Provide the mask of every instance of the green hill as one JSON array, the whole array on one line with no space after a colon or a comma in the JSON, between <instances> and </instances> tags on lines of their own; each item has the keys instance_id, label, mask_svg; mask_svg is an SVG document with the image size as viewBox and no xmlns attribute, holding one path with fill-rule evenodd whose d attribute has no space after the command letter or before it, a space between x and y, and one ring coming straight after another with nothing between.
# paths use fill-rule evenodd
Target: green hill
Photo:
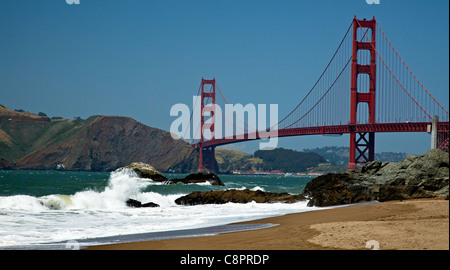
<instances>
[{"instance_id":1,"label":"green hill","mask_svg":"<svg viewBox=\"0 0 450 270\"><path fill-rule=\"evenodd\" d=\"M252 170L268 171L277 170L285 172L303 172L317 167L326 161L325 159L316 153L306 152L300 152L292 150L280 148L272 150L260 150L255 152L254 155L247 154L236 150L222 149L217 148L216 151L216 159L219 165L219 170L222 172L229 172L235 170L241 171Z\"/></svg>"},{"instance_id":2,"label":"green hill","mask_svg":"<svg viewBox=\"0 0 450 270\"><path fill-rule=\"evenodd\" d=\"M281 148L276 149L267 151L268 150L259 150L254 153L254 156L263 160L264 163L263 170L267 171L274 170L280 170L284 172L304 172L315 167L321 163L327 162L324 158L318 154L313 152L300 152L293 150Z\"/></svg>"},{"instance_id":3,"label":"green hill","mask_svg":"<svg viewBox=\"0 0 450 270\"><path fill-rule=\"evenodd\" d=\"M317 153L322 156L330 163L337 165L347 165L349 160L349 147L326 146L326 147L317 148L311 149L305 149L302 151L309 152L313 152ZM409 156L407 153L387 152L380 153L375 153L375 160L394 162L401 162Z\"/></svg>"},{"instance_id":4,"label":"green hill","mask_svg":"<svg viewBox=\"0 0 450 270\"><path fill-rule=\"evenodd\" d=\"M219 172L230 172L236 170L262 170L263 161L261 159L253 157L253 155L241 152L237 150L225 149L215 148L215 157L217 162L219 166Z\"/></svg>"}]
</instances>

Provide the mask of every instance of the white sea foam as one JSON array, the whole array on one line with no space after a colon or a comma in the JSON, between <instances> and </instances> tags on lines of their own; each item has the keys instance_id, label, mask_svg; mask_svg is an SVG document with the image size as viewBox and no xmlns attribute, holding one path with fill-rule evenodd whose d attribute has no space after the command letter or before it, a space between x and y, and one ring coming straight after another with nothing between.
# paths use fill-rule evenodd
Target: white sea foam
<instances>
[{"instance_id":1,"label":"white sea foam","mask_svg":"<svg viewBox=\"0 0 450 270\"><path fill-rule=\"evenodd\" d=\"M248 188L244 186L243 186L239 188L234 188L232 189L239 190L243 190L248 189L252 191L265 191L265 189L259 186L251 187L253 188Z\"/></svg>"},{"instance_id":2,"label":"white sea foam","mask_svg":"<svg viewBox=\"0 0 450 270\"><path fill-rule=\"evenodd\" d=\"M261 186L257 186L250 189L252 191L265 191L264 188L260 187Z\"/></svg>"},{"instance_id":3,"label":"white sea foam","mask_svg":"<svg viewBox=\"0 0 450 270\"><path fill-rule=\"evenodd\" d=\"M11 210L18 210L37 211L41 211L46 210L46 207L42 205L36 197L25 195L14 195L16 196L0 197L0 209Z\"/></svg>"},{"instance_id":4,"label":"white sea foam","mask_svg":"<svg viewBox=\"0 0 450 270\"><path fill-rule=\"evenodd\" d=\"M129 234L199 228L250 220L296 212L316 210L306 206L306 202L301 202L290 204L279 203L267 204L250 203L246 204L236 204L232 203L217 205L182 206L174 204L175 199L186 194L178 194L164 195L154 192L143 192L145 188L156 183L149 180L139 178L131 169L111 173L108 185L103 191L86 190L78 192L72 195L51 195L40 197L36 197L21 195L5 197L0 197L0 246L26 245L100 237ZM128 208L125 203L130 197L144 203L149 202L157 203L161 207L153 208ZM253 190L265 190L257 185Z\"/></svg>"}]
</instances>

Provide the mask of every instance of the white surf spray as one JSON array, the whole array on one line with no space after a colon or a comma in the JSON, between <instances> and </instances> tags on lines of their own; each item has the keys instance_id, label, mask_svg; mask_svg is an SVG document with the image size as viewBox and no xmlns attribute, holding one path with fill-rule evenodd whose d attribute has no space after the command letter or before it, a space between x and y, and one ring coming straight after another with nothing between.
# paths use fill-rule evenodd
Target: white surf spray
<instances>
[{"instance_id":1,"label":"white surf spray","mask_svg":"<svg viewBox=\"0 0 450 270\"><path fill-rule=\"evenodd\" d=\"M4 197L0 197L0 248L48 243L110 236L200 228L251 220L290 213L315 210L306 206L307 202L301 202L290 204L281 203L267 204L250 203L246 204L234 204L186 206L176 205L174 200L186 194L178 194L164 195L150 191L144 191L151 185L162 185L162 183L154 182L149 179L141 179L131 170L110 173L108 184L102 191L89 190L81 191L71 195L52 195L37 197L21 195ZM126 201L130 198L135 199L143 203L152 202L161 206L154 208L131 208L126 206ZM264 190L260 187L254 187L253 190ZM174 190L178 186L173 185Z\"/></svg>"}]
</instances>

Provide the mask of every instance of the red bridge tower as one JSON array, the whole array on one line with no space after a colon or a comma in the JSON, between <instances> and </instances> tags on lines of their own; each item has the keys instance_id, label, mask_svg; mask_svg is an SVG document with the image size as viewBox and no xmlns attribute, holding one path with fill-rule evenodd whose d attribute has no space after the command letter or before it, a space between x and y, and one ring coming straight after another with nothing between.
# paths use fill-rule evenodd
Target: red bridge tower
<instances>
[{"instance_id":1,"label":"red bridge tower","mask_svg":"<svg viewBox=\"0 0 450 270\"><path fill-rule=\"evenodd\" d=\"M349 170L355 169L357 163L364 163L374 160L375 140L375 132L367 132L361 133L355 132L354 125L356 125L360 119L357 119L358 103L367 103L369 115L368 124L375 124L376 80L376 42L375 38L376 28L376 22L374 17L371 21L364 20L358 20L355 16L353 23L353 45L352 54L351 77L351 88L350 128L350 151ZM368 74L369 78L369 92L358 92L358 74ZM358 41L358 28L367 28L371 30L371 42L362 42ZM370 53L370 64L366 65L358 63L358 50L368 50ZM363 39L367 41L365 33Z\"/></svg>"},{"instance_id":2,"label":"red bridge tower","mask_svg":"<svg viewBox=\"0 0 450 270\"><path fill-rule=\"evenodd\" d=\"M206 128L211 131L211 140L213 140L215 136L214 133L215 96L216 81L214 77L212 80L207 80L202 77L201 86L201 97L200 134L199 152L199 171L208 170L214 172L216 171L215 164L215 146L203 147L204 137L204 129ZM211 114L211 123L205 123L205 119L204 112L208 112L208 110ZM205 99L209 99L207 98L211 98L212 102L212 106L205 106ZM210 85L212 86L209 92L205 91L205 85Z\"/></svg>"}]
</instances>

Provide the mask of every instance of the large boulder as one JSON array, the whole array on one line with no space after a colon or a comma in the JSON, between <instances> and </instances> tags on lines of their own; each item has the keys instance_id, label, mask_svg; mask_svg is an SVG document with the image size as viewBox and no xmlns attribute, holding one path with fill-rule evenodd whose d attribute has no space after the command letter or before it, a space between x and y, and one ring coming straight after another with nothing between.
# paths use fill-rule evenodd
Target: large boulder
<instances>
[{"instance_id":1,"label":"large boulder","mask_svg":"<svg viewBox=\"0 0 450 270\"><path fill-rule=\"evenodd\" d=\"M223 204L231 202L234 203L248 203L254 201L257 203L272 203L277 202L292 203L305 200L305 197L302 195L291 195L287 193L275 193L259 191L252 191L247 189L243 190L236 190L232 189L230 190L213 191L201 192L193 192L185 196L179 198L175 200L175 203L181 205L188 205L211 204Z\"/></svg>"},{"instance_id":2,"label":"large boulder","mask_svg":"<svg viewBox=\"0 0 450 270\"><path fill-rule=\"evenodd\" d=\"M360 201L369 201L377 199L371 195L370 189L371 187L358 182L351 178L350 174L344 172L345 173L323 175L314 179L306 185L303 192L304 196L309 198L308 206L327 206L354 203Z\"/></svg>"},{"instance_id":3,"label":"large boulder","mask_svg":"<svg viewBox=\"0 0 450 270\"><path fill-rule=\"evenodd\" d=\"M449 191L449 154L436 148L420 156L410 156L401 162L395 163L382 162L378 161L369 162L359 170L334 174L329 174L317 177L307 184L302 194L310 199L308 206L327 206L376 200L381 201L421 198L428 198L444 196L448 197Z\"/></svg>"},{"instance_id":4,"label":"large boulder","mask_svg":"<svg viewBox=\"0 0 450 270\"><path fill-rule=\"evenodd\" d=\"M212 185L224 186L223 182L220 179L215 173L207 172L197 172L199 173L194 173L189 175L182 179L173 179L167 182L170 184L182 183L184 184L197 183L201 183L208 182Z\"/></svg>"},{"instance_id":5,"label":"large boulder","mask_svg":"<svg viewBox=\"0 0 450 270\"><path fill-rule=\"evenodd\" d=\"M131 169L141 178L145 178L150 179L154 181L158 181L160 182L169 180L165 177L165 176L153 167L150 165L145 163L139 162L135 162L123 167L116 170L120 171L124 169L124 168Z\"/></svg>"}]
</instances>

